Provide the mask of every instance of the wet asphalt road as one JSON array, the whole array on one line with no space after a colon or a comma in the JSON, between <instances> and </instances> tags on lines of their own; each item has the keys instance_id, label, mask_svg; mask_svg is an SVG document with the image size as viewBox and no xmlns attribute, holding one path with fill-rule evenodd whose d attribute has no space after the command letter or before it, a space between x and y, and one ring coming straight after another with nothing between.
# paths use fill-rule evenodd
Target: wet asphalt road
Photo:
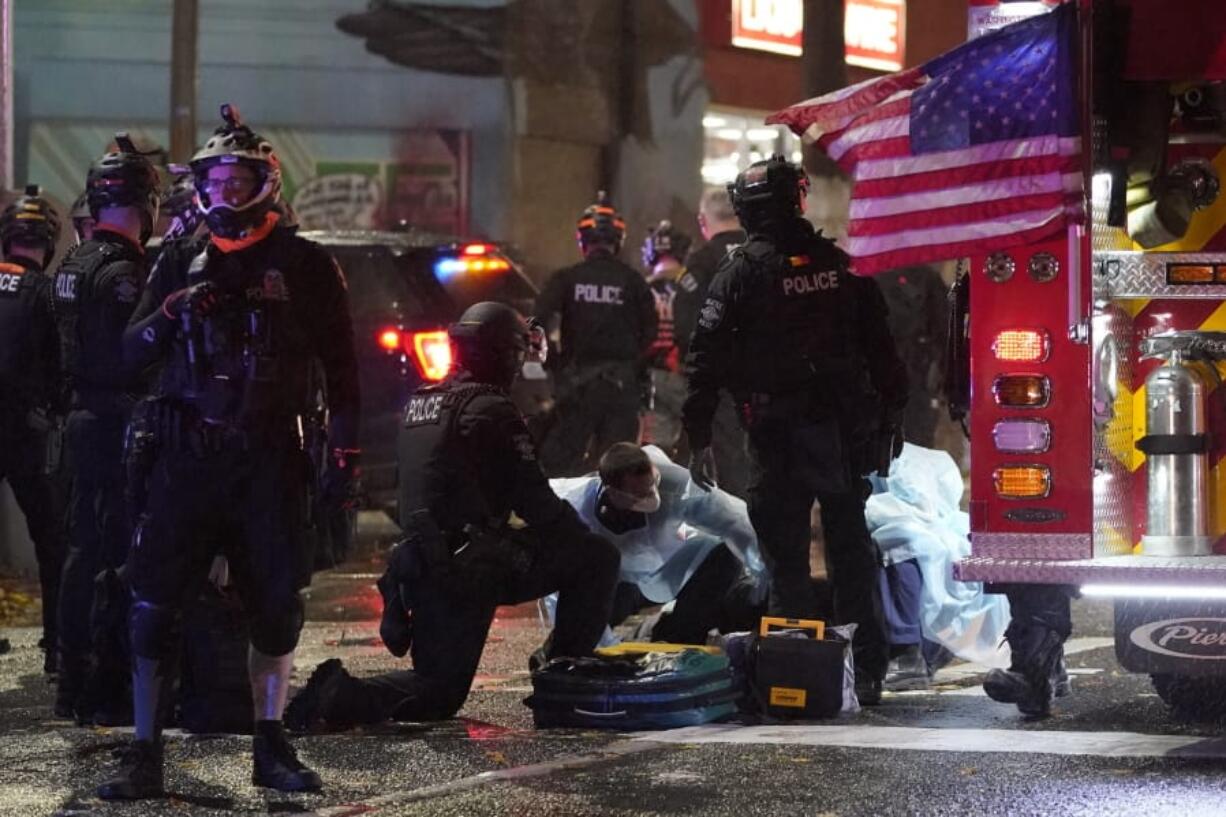
<instances>
[{"instance_id":1,"label":"wet asphalt road","mask_svg":"<svg viewBox=\"0 0 1226 817\"><path fill-rule=\"evenodd\" d=\"M975 674L944 674L947 682L929 691L887 696L884 705L854 718L814 725L761 728L719 726L691 732L632 735L591 731L535 731L522 700L527 691L526 657L543 636L532 607L502 611L491 635L476 688L458 720L436 725L397 725L339 735L298 738L299 753L325 777L326 792L316 796L272 795L251 787L247 737L168 737L168 800L135 804L106 804L92 797L93 787L106 776L112 750L125 740L122 730L81 729L50 717L52 689L40 675L33 628L1 630L15 648L0 661L0 815L186 815L225 814L412 815L846 815L1147 815L1226 815L1226 748L1217 726L1172 723L1145 678L1121 673L1109 645L1110 603L1081 603L1077 606L1073 696L1059 702L1055 717L1035 724L982 696ZM370 588L374 567L352 566L317 577L297 663L296 682L302 684L315 663L339 653L354 673L376 672L395 664L377 641L377 597Z\"/></svg>"}]
</instances>

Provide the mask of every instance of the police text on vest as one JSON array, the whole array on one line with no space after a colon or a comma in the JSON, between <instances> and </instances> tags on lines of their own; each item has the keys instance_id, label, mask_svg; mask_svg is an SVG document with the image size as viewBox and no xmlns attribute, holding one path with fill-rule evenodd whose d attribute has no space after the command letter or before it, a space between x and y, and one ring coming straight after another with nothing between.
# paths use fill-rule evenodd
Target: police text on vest
<instances>
[{"instance_id":1,"label":"police text on vest","mask_svg":"<svg viewBox=\"0 0 1226 817\"><path fill-rule=\"evenodd\" d=\"M785 295L790 295L812 293L826 290L837 289L839 285L837 271L827 271L783 278L783 291Z\"/></svg>"}]
</instances>

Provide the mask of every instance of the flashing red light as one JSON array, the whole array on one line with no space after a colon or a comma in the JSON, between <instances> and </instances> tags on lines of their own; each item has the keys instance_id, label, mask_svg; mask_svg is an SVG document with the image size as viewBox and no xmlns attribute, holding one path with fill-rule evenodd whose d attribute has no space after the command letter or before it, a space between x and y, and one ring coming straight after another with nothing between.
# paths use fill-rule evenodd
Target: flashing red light
<instances>
[{"instance_id":1,"label":"flashing red light","mask_svg":"<svg viewBox=\"0 0 1226 817\"><path fill-rule=\"evenodd\" d=\"M464 255L487 255L489 248L484 244L479 243L465 245L462 251Z\"/></svg>"},{"instance_id":2,"label":"flashing red light","mask_svg":"<svg viewBox=\"0 0 1226 817\"><path fill-rule=\"evenodd\" d=\"M377 337L378 345L387 352L394 352L401 350L401 334L399 330L391 326L380 331Z\"/></svg>"},{"instance_id":3,"label":"flashing red light","mask_svg":"<svg viewBox=\"0 0 1226 817\"><path fill-rule=\"evenodd\" d=\"M424 379L431 381L440 381L446 377L452 365L452 356L450 342L446 331L445 330L412 333L411 346L414 359Z\"/></svg>"}]
</instances>

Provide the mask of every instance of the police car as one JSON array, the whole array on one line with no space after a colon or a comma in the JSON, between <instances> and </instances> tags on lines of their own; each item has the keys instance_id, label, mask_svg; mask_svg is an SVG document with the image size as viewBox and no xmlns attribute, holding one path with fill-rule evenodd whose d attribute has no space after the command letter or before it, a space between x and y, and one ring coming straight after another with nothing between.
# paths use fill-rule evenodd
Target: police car
<instances>
[{"instance_id":1,"label":"police car","mask_svg":"<svg viewBox=\"0 0 1226 817\"><path fill-rule=\"evenodd\" d=\"M493 242L466 241L413 230L401 232L348 231L305 231L299 234L324 246L337 260L346 274L356 338L362 401L362 507L382 510L395 517L396 481L396 442L402 414L409 394L423 382L442 380L450 369L451 355L446 329L470 304L490 300L504 302L529 315L537 289L503 247Z\"/></svg>"}]
</instances>

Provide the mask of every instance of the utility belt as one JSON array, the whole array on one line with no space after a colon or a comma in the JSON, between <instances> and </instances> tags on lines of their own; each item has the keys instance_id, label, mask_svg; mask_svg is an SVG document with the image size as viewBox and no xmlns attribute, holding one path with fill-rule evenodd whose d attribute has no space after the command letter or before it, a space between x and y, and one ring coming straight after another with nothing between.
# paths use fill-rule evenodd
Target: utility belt
<instances>
[{"instance_id":1,"label":"utility belt","mask_svg":"<svg viewBox=\"0 0 1226 817\"><path fill-rule=\"evenodd\" d=\"M621 389L636 387L640 376L640 369L637 364L625 361L589 361L568 363L558 374L558 387L565 391L575 391L602 380L611 383Z\"/></svg>"},{"instance_id":2,"label":"utility belt","mask_svg":"<svg viewBox=\"0 0 1226 817\"><path fill-rule=\"evenodd\" d=\"M200 458L225 452L261 450L289 450L301 448L302 440L298 418L294 416L269 417L255 427L242 427L207 422L193 405L171 398L160 397L142 401L133 415L128 436L146 435L161 450L192 454Z\"/></svg>"}]
</instances>

